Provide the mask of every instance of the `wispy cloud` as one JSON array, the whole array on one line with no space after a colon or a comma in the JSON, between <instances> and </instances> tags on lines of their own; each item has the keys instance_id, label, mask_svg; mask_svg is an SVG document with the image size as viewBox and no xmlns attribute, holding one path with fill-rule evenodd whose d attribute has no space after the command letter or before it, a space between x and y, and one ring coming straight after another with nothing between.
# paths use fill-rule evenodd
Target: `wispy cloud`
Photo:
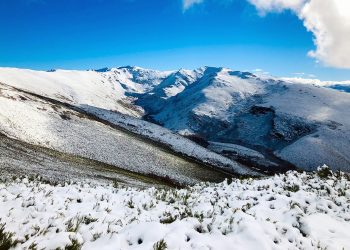
<instances>
[{"instance_id":1,"label":"wispy cloud","mask_svg":"<svg viewBox=\"0 0 350 250\"><path fill-rule=\"evenodd\" d=\"M297 77L316 78L316 75L312 74L310 74L302 72L297 72L292 74Z\"/></svg>"},{"instance_id":2,"label":"wispy cloud","mask_svg":"<svg viewBox=\"0 0 350 250\"><path fill-rule=\"evenodd\" d=\"M203 0L183 0L183 9L186 10L193 6L193 5L198 4L203 2Z\"/></svg>"},{"instance_id":3,"label":"wispy cloud","mask_svg":"<svg viewBox=\"0 0 350 250\"><path fill-rule=\"evenodd\" d=\"M270 72L265 71L262 69L254 69L249 71L253 72L255 75L262 76L270 76Z\"/></svg>"}]
</instances>

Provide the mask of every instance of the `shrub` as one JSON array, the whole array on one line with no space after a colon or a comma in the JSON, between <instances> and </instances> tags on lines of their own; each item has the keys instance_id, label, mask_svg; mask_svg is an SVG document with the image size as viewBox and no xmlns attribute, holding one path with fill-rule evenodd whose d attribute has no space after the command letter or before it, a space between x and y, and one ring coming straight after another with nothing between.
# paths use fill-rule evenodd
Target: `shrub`
<instances>
[{"instance_id":1,"label":"shrub","mask_svg":"<svg viewBox=\"0 0 350 250\"><path fill-rule=\"evenodd\" d=\"M320 178L327 178L332 175L332 171L328 168L330 167L324 165L324 166L319 168L317 172L317 173Z\"/></svg>"}]
</instances>

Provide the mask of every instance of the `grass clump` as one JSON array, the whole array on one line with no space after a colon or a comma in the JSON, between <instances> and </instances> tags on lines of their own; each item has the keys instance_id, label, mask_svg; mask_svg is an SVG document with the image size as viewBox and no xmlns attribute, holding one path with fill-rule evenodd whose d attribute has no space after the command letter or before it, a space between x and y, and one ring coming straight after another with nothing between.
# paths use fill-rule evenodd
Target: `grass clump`
<instances>
[{"instance_id":1,"label":"grass clump","mask_svg":"<svg viewBox=\"0 0 350 250\"><path fill-rule=\"evenodd\" d=\"M153 250L166 250L168 248L167 244L164 239L159 240L161 241L156 242L153 246Z\"/></svg>"},{"instance_id":2,"label":"grass clump","mask_svg":"<svg viewBox=\"0 0 350 250\"><path fill-rule=\"evenodd\" d=\"M132 199L131 199L127 202L127 206L132 209L135 208L135 205Z\"/></svg>"},{"instance_id":3,"label":"grass clump","mask_svg":"<svg viewBox=\"0 0 350 250\"><path fill-rule=\"evenodd\" d=\"M298 192L300 189L299 185L295 184L291 185L288 185L284 186L284 188L286 191L293 192Z\"/></svg>"},{"instance_id":4,"label":"grass clump","mask_svg":"<svg viewBox=\"0 0 350 250\"><path fill-rule=\"evenodd\" d=\"M18 242L18 241L13 239L14 233L8 232L5 231L5 223L1 224L0 225L0 250L7 250L11 248L16 246Z\"/></svg>"},{"instance_id":5,"label":"grass clump","mask_svg":"<svg viewBox=\"0 0 350 250\"><path fill-rule=\"evenodd\" d=\"M79 243L78 240L74 239L71 239L71 243L70 245L66 245L65 248L65 250L81 250L82 246L83 245Z\"/></svg>"},{"instance_id":6,"label":"grass clump","mask_svg":"<svg viewBox=\"0 0 350 250\"><path fill-rule=\"evenodd\" d=\"M66 224L66 231L68 232L72 232L76 233L78 230L80 226L80 225L84 220L84 218L82 217L77 217L69 219L67 223Z\"/></svg>"},{"instance_id":7,"label":"grass clump","mask_svg":"<svg viewBox=\"0 0 350 250\"><path fill-rule=\"evenodd\" d=\"M177 216L173 216L173 215L167 212L165 212L164 215L165 217L160 220L160 223L165 224L170 224L174 222L177 218Z\"/></svg>"},{"instance_id":8,"label":"grass clump","mask_svg":"<svg viewBox=\"0 0 350 250\"><path fill-rule=\"evenodd\" d=\"M28 248L30 250L37 250L37 243L33 242Z\"/></svg>"},{"instance_id":9,"label":"grass clump","mask_svg":"<svg viewBox=\"0 0 350 250\"><path fill-rule=\"evenodd\" d=\"M82 220L83 223L87 225L91 224L92 223L96 222L99 220L96 218L94 218L90 216L84 216Z\"/></svg>"}]
</instances>

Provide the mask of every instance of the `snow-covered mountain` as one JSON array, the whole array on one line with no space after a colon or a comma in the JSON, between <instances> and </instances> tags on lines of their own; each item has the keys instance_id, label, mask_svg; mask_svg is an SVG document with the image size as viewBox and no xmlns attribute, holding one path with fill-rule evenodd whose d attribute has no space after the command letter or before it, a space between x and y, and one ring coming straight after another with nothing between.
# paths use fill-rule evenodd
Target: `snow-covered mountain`
<instances>
[{"instance_id":1,"label":"snow-covered mountain","mask_svg":"<svg viewBox=\"0 0 350 250\"><path fill-rule=\"evenodd\" d=\"M195 134L209 141L232 144L238 144L262 152L267 156L273 154L299 167L306 169L314 169L319 165L326 163L333 167L349 170L350 118L350 101L349 94L331 89L334 85L321 86L290 81L273 78L264 78L256 76L248 72L241 72L223 68L208 68L203 69L187 82L186 88L180 88L175 96L159 97L159 91L148 92L138 98L137 103L146 110L147 118L182 134ZM155 100L162 99L162 101L148 105L147 100ZM183 82L185 77L181 78Z\"/></svg>"},{"instance_id":2,"label":"snow-covered mountain","mask_svg":"<svg viewBox=\"0 0 350 250\"><path fill-rule=\"evenodd\" d=\"M247 72L234 71L226 68L204 67L194 70L160 71L129 67L84 71L55 70L50 72L5 68L0 68L0 82L12 87L72 105L102 120L166 145L181 154L203 160L211 165L215 165L241 173L247 173L247 169L234 161L266 171L280 169L284 166L288 169L295 166L306 169L314 169L323 164L349 171L350 161L349 151L350 139L350 101L349 94L312 83L299 82L294 80L263 77ZM208 149L198 146L167 129L192 139ZM149 123L148 121L161 125L162 127ZM1 111L2 118L5 111Z\"/></svg>"}]
</instances>

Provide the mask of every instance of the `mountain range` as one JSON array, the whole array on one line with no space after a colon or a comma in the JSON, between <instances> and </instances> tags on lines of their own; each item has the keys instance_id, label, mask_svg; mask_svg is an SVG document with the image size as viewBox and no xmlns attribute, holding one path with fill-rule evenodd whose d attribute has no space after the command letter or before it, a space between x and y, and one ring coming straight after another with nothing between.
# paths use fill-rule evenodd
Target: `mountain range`
<instances>
[{"instance_id":1,"label":"mountain range","mask_svg":"<svg viewBox=\"0 0 350 250\"><path fill-rule=\"evenodd\" d=\"M34 146L120 168L135 173L167 179L180 183L195 183L202 180L217 181L231 175L262 175L292 169L315 170L319 165L328 164L331 168L349 171L350 161L349 147L350 141L350 111L349 84L334 83L322 84L316 81L306 81L257 75L252 73L216 67L202 67L194 70L160 71L127 66L116 68L84 71L66 70L39 71L10 68L0 68L0 134L13 143L26 143L27 147Z\"/></svg>"}]
</instances>

